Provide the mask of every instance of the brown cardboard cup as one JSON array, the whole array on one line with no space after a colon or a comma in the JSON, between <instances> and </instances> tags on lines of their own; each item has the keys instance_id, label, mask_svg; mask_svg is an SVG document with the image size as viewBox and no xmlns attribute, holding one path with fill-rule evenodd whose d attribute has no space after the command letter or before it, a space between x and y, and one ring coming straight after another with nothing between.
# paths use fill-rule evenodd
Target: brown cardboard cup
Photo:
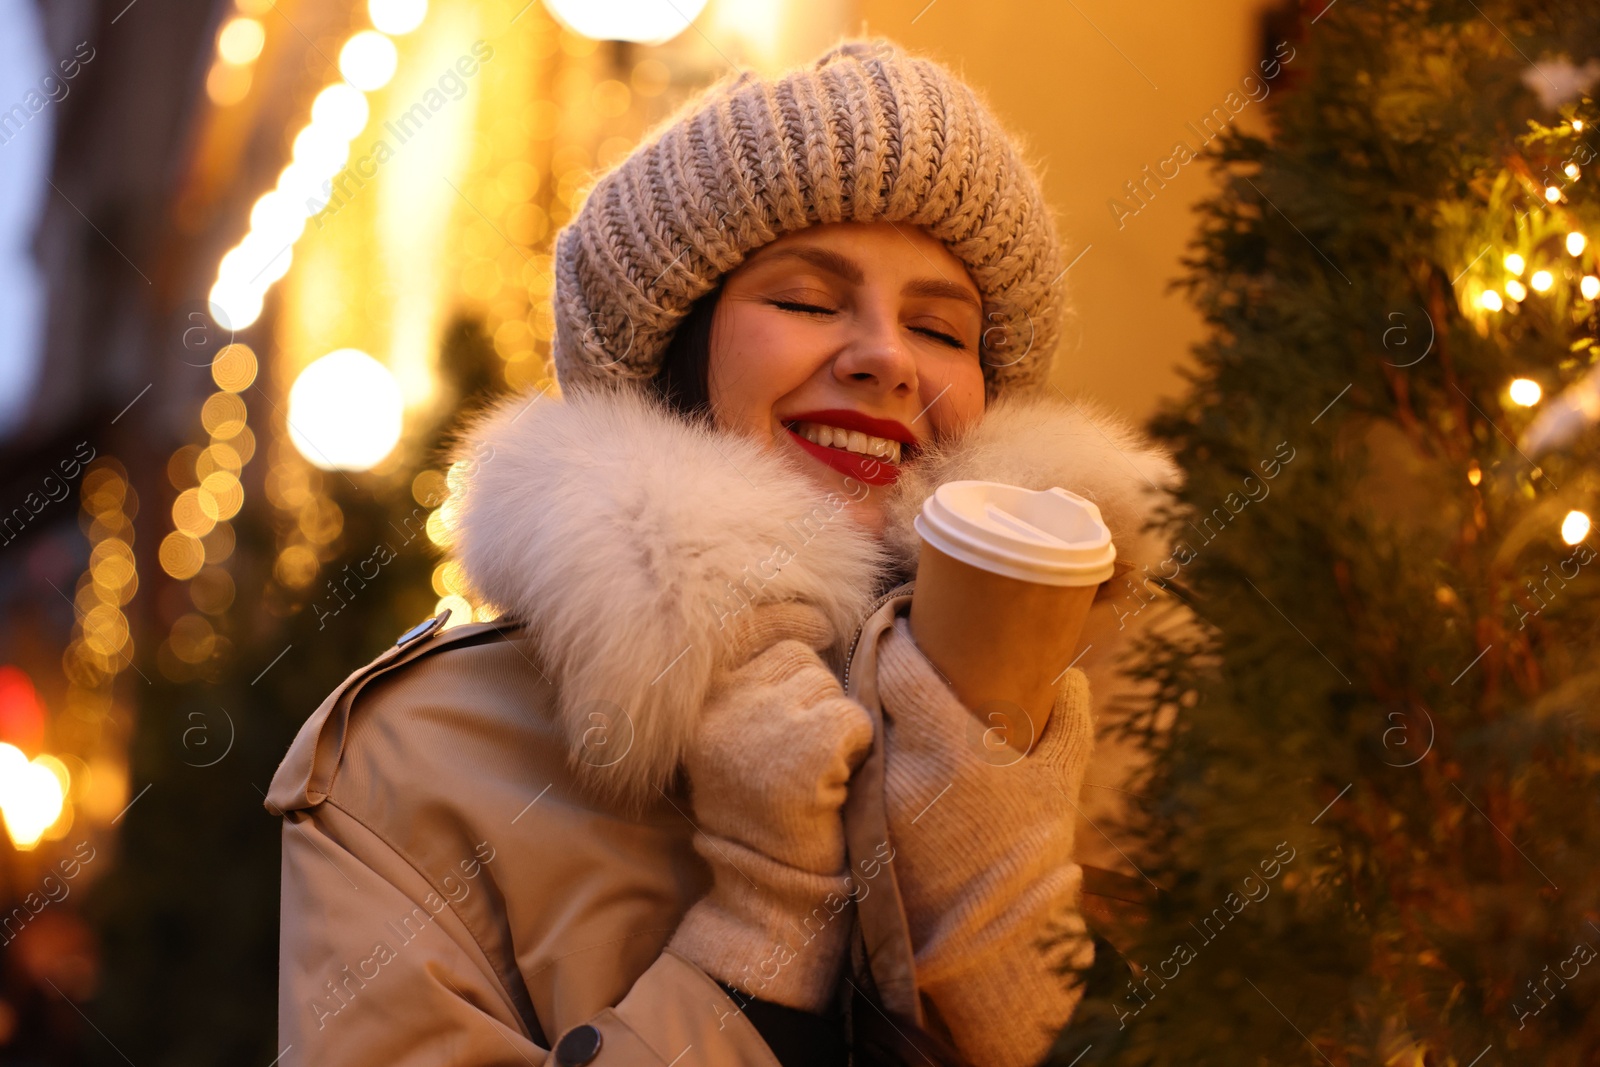
<instances>
[{"instance_id":1,"label":"brown cardboard cup","mask_svg":"<svg viewBox=\"0 0 1600 1067\"><path fill-rule=\"evenodd\" d=\"M909 622L914 641L983 724L982 744L1027 752L1044 728L1066 669L1072 664L1082 628L1099 585L1112 575L1116 549L1096 504L1062 488L1034 491L994 482L958 481L943 485L925 502L913 525L922 540Z\"/></svg>"}]
</instances>

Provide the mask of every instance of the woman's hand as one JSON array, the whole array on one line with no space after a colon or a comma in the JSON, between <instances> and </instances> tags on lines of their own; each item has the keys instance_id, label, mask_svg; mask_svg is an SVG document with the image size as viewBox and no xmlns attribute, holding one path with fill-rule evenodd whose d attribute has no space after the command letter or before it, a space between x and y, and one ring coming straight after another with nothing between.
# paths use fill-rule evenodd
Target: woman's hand
<instances>
[{"instance_id":1,"label":"woman's hand","mask_svg":"<svg viewBox=\"0 0 1600 1067\"><path fill-rule=\"evenodd\" d=\"M694 847L713 869L713 887L685 916L669 945L713 976L764 1000L820 1013L830 1004L847 946L847 861L841 813L850 777L872 746L872 721L863 707L845 696L838 681L817 654L837 638L822 611L801 601L747 608L729 621L722 669L714 681L695 740L685 758L696 828Z\"/></svg>"},{"instance_id":2,"label":"woman's hand","mask_svg":"<svg viewBox=\"0 0 1600 1067\"><path fill-rule=\"evenodd\" d=\"M1072 855L1078 794L1094 740L1087 679L1080 670L1068 670L1048 721L1026 756L986 736L983 723L955 697L914 642L903 616L880 640L877 678L886 720L886 805L901 889L912 934L918 987L930 998L958 1046L971 1060L995 1067L1021 1067L1038 1062L1069 1018L1081 994L1056 973L1065 965L1085 970L1094 957L1078 907L1082 874ZM1038 941L1048 935L1064 943L1063 960L1053 961Z\"/></svg>"}]
</instances>

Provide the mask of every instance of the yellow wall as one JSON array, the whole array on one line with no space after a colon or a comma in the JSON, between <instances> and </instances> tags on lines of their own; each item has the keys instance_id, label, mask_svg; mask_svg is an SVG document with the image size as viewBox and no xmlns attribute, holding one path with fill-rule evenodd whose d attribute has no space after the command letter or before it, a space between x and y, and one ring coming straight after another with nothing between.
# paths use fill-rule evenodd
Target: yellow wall
<instances>
[{"instance_id":1,"label":"yellow wall","mask_svg":"<svg viewBox=\"0 0 1600 1067\"><path fill-rule=\"evenodd\" d=\"M1067 0L1003 4L946 0L857 0L855 26L946 61L984 94L1001 119L1043 163L1046 194L1056 211L1068 261L1084 252L1067 276L1069 298L1080 318L1058 351L1055 381L1069 394L1086 393L1137 419L1153 412L1158 396L1182 392L1177 372L1202 326L1183 293L1165 291L1193 230L1192 205L1212 190L1212 179L1200 163L1190 163L1119 227L1107 205L1112 196L1126 195L1123 185L1169 156L1177 139L1199 144L1186 122L1196 124L1256 69L1258 0L1213 0L1197 5L1168 0L1137 4L1108 0ZM1233 121L1259 132L1264 104L1248 103Z\"/></svg>"}]
</instances>

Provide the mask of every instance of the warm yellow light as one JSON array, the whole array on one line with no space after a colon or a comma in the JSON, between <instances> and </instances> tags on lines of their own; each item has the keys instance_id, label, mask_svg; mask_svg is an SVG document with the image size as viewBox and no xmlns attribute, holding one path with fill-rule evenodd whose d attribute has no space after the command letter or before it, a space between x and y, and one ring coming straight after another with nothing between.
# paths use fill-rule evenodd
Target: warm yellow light
<instances>
[{"instance_id":1,"label":"warm yellow light","mask_svg":"<svg viewBox=\"0 0 1600 1067\"><path fill-rule=\"evenodd\" d=\"M1584 540L1590 531L1591 525L1589 517L1582 511L1572 510L1565 516L1561 529L1563 541L1570 545L1574 545Z\"/></svg>"},{"instance_id":2,"label":"warm yellow light","mask_svg":"<svg viewBox=\"0 0 1600 1067\"><path fill-rule=\"evenodd\" d=\"M227 251L219 260L217 273L219 281L223 279L229 279L242 283L259 270L261 263L252 261L252 255L258 252L261 242L260 235L248 234L240 243ZM252 236L257 237L254 242L249 241Z\"/></svg>"},{"instance_id":3,"label":"warm yellow light","mask_svg":"<svg viewBox=\"0 0 1600 1067\"><path fill-rule=\"evenodd\" d=\"M1593 300L1600 295L1600 276L1588 275L1583 277L1580 283L1580 291L1585 299Z\"/></svg>"},{"instance_id":4,"label":"warm yellow light","mask_svg":"<svg viewBox=\"0 0 1600 1067\"><path fill-rule=\"evenodd\" d=\"M430 512L425 524L426 533L431 541L442 548L449 548L452 538L452 531L450 525L450 515L442 505L440 508Z\"/></svg>"},{"instance_id":5,"label":"warm yellow light","mask_svg":"<svg viewBox=\"0 0 1600 1067\"><path fill-rule=\"evenodd\" d=\"M1482 477L1481 469L1475 460L1473 461L1468 470L1468 480L1471 485L1476 486L1480 484Z\"/></svg>"},{"instance_id":6,"label":"warm yellow light","mask_svg":"<svg viewBox=\"0 0 1600 1067\"><path fill-rule=\"evenodd\" d=\"M217 517L213 514L208 515L202 505L200 491L197 487L191 487L181 492L174 501L171 513L174 526L177 532L196 538L206 535L215 525Z\"/></svg>"},{"instance_id":7,"label":"warm yellow light","mask_svg":"<svg viewBox=\"0 0 1600 1067\"><path fill-rule=\"evenodd\" d=\"M300 207L303 214L308 217L322 210L326 205L328 194L322 184L333 175L321 175L314 173L310 167L298 162L292 162L280 172L275 188Z\"/></svg>"},{"instance_id":8,"label":"warm yellow light","mask_svg":"<svg viewBox=\"0 0 1600 1067\"><path fill-rule=\"evenodd\" d=\"M684 31L706 6L706 0L678 0L670 4L657 0L546 0L546 6L555 17L577 33L595 40L625 40L648 44L662 44Z\"/></svg>"},{"instance_id":9,"label":"warm yellow light","mask_svg":"<svg viewBox=\"0 0 1600 1067\"><path fill-rule=\"evenodd\" d=\"M212 66L206 81L206 91L209 98L220 107L227 107L238 103L247 96L253 80L252 68L238 66L219 61Z\"/></svg>"},{"instance_id":10,"label":"warm yellow light","mask_svg":"<svg viewBox=\"0 0 1600 1067\"><path fill-rule=\"evenodd\" d=\"M196 536L177 530L167 533L158 550L158 559L164 571L175 579L184 580L193 577L204 563L204 547Z\"/></svg>"},{"instance_id":11,"label":"warm yellow light","mask_svg":"<svg viewBox=\"0 0 1600 1067\"><path fill-rule=\"evenodd\" d=\"M440 598L434 608L435 615L449 608L451 615L443 625L443 630L472 621L472 611L470 603L464 598L458 595L451 595Z\"/></svg>"},{"instance_id":12,"label":"warm yellow light","mask_svg":"<svg viewBox=\"0 0 1600 1067\"><path fill-rule=\"evenodd\" d=\"M235 17L224 25L218 37L218 53L223 60L233 65L245 65L253 62L261 53L265 38L264 28L257 19L246 17Z\"/></svg>"},{"instance_id":13,"label":"warm yellow light","mask_svg":"<svg viewBox=\"0 0 1600 1067\"><path fill-rule=\"evenodd\" d=\"M47 829L60 817L65 800L65 789L52 766L40 760L28 761L23 753L12 745L0 743L0 814L3 818L7 832L18 850L29 850L36 846Z\"/></svg>"},{"instance_id":14,"label":"warm yellow light","mask_svg":"<svg viewBox=\"0 0 1600 1067\"><path fill-rule=\"evenodd\" d=\"M392 41L382 33L370 30L357 33L346 42L339 55L339 70L346 80L357 89L368 92L380 89L393 77L397 64L397 52Z\"/></svg>"},{"instance_id":15,"label":"warm yellow light","mask_svg":"<svg viewBox=\"0 0 1600 1067\"><path fill-rule=\"evenodd\" d=\"M314 100L311 110L312 123L329 131L347 141L359 134L365 127L370 115L370 109L364 94L352 86L343 82L336 82L323 89Z\"/></svg>"},{"instance_id":16,"label":"warm yellow light","mask_svg":"<svg viewBox=\"0 0 1600 1067\"><path fill-rule=\"evenodd\" d=\"M281 190L273 189L259 198L253 206L249 217L252 230L262 236L268 244L278 247L292 243L298 239L305 228L306 216L300 205Z\"/></svg>"},{"instance_id":17,"label":"warm yellow light","mask_svg":"<svg viewBox=\"0 0 1600 1067\"><path fill-rule=\"evenodd\" d=\"M377 29L391 35L402 35L416 29L426 15L428 7L427 0L369 0L368 6L369 16Z\"/></svg>"},{"instance_id":18,"label":"warm yellow light","mask_svg":"<svg viewBox=\"0 0 1600 1067\"><path fill-rule=\"evenodd\" d=\"M315 578L319 564L315 554L307 545L295 544L285 548L276 561L274 567L274 576L280 583L291 588L303 588L311 583Z\"/></svg>"},{"instance_id":19,"label":"warm yellow light","mask_svg":"<svg viewBox=\"0 0 1600 1067\"><path fill-rule=\"evenodd\" d=\"M1499 293L1495 290L1486 290L1480 295L1479 302L1482 308L1492 311L1497 311L1501 310L1503 306L1503 301Z\"/></svg>"},{"instance_id":20,"label":"warm yellow light","mask_svg":"<svg viewBox=\"0 0 1600 1067\"><path fill-rule=\"evenodd\" d=\"M264 232L250 231L240 244L224 255L218 266L218 281L230 283L247 292L253 292L257 298L275 281L288 271L293 255L290 241L278 241Z\"/></svg>"},{"instance_id":21,"label":"warm yellow light","mask_svg":"<svg viewBox=\"0 0 1600 1067\"><path fill-rule=\"evenodd\" d=\"M1547 291L1553 283L1553 277L1550 271L1546 270L1539 270L1532 275L1529 283L1534 290L1541 292Z\"/></svg>"},{"instance_id":22,"label":"warm yellow light","mask_svg":"<svg viewBox=\"0 0 1600 1067\"><path fill-rule=\"evenodd\" d=\"M201 410L201 424L214 439L229 440L239 435L244 428L249 414L244 401L236 395L226 392L221 392L210 395L203 404Z\"/></svg>"},{"instance_id":23,"label":"warm yellow light","mask_svg":"<svg viewBox=\"0 0 1600 1067\"><path fill-rule=\"evenodd\" d=\"M1575 163L1568 163L1564 169L1565 172L1569 178L1576 179L1580 176L1580 168Z\"/></svg>"},{"instance_id":24,"label":"warm yellow light","mask_svg":"<svg viewBox=\"0 0 1600 1067\"><path fill-rule=\"evenodd\" d=\"M201 509L212 521L221 521L233 518L243 505L243 490L237 478L227 471L218 470L211 473L203 481L198 490L198 501Z\"/></svg>"},{"instance_id":25,"label":"warm yellow light","mask_svg":"<svg viewBox=\"0 0 1600 1067\"><path fill-rule=\"evenodd\" d=\"M240 393L255 381L258 367L257 359L252 349L245 344L230 344L219 351L213 359L211 367L213 379L219 388L227 392ZM236 461L239 457L236 451L231 450ZM220 446L212 445L213 450Z\"/></svg>"},{"instance_id":26,"label":"warm yellow light","mask_svg":"<svg viewBox=\"0 0 1600 1067\"><path fill-rule=\"evenodd\" d=\"M214 441L200 452L195 464L196 475L204 482L207 476L218 471L223 471L237 478L243 466L239 452L229 444L221 441Z\"/></svg>"},{"instance_id":27,"label":"warm yellow light","mask_svg":"<svg viewBox=\"0 0 1600 1067\"><path fill-rule=\"evenodd\" d=\"M1569 253L1574 256L1580 255L1586 246L1586 236L1580 232L1574 231L1568 233L1566 237L1566 247Z\"/></svg>"},{"instance_id":28,"label":"warm yellow light","mask_svg":"<svg viewBox=\"0 0 1600 1067\"><path fill-rule=\"evenodd\" d=\"M90 570L93 582L110 590L119 590L128 583L136 579L136 569L132 554L126 543L114 538L108 538L95 546L91 553L91 563Z\"/></svg>"},{"instance_id":29,"label":"warm yellow light","mask_svg":"<svg viewBox=\"0 0 1600 1067\"><path fill-rule=\"evenodd\" d=\"M1515 279L1508 279L1505 284L1506 293L1514 300L1520 302L1526 298L1527 290L1525 286L1519 281Z\"/></svg>"},{"instance_id":30,"label":"warm yellow light","mask_svg":"<svg viewBox=\"0 0 1600 1067\"><path fill-rule=\"evenodd\" d=\"M168 643L174 655L187 663L201 663L212 655L216 645L216 633L207 619L194 613L188 613L178 618L173 624Z\"/></svg>"},{"instance_id":31,"label":"warm yellow light","mask_svg":"<svg viewBox=\"0 0 1600 1067\"><path fill-rule=\"evenodd\" d=\"M231 278L219 278L208 295L211 318L224 328L231 330L241 330L253 324L261 313L263 304L263 292Z\"/></svg>"},{"instance_id":32,"label":"warm yellow light","mask_svg":"<svg viewBox=\"0 0 1600 1067\"><path fill-rule=\"evenodd\" d=\"M1548 186L1545 191L1545 196L1548 201L1553 203L1559 200L1561 195L1559 189L1553 186Z\"/></svg>"},{"instance_id":33,"label":"warm yellow light","mask_svg":"<svg viewBox=\"0 0 1600 1067\"><path fill-rule=\"evenodd\" d=\"M1537 404L1542 396L1542 390L1538 383L1530 379L1524 378L1518 378L1511 383L1509 388L1510 396L1514 403L1527 407Z\"/></svg>"},{"instance_id":34,"label":"warm yellow light","mask_svg":"<svg viewBox=\"0 0 1600 1067\"><path fill-rule=\"evenodd\" d=\"M1505 268L1513 274L1521 276L1525 268L1525 260L1520 254L1514 253L1510 253L1505 256L1503 262Z\"/></svg>"},{"instance_id":35,"label":"warm yellow light","mask_svg":"<svg viewBox=\"0 0 1600 1067\"><path fill-rule=\"evenodd\" d=\"M296 137L292 149L293 162L304 166L318 180L335 176L349 157L349 141L324 125L314 123L304 128Z\"/></svg>"},{"instance_id":36,"label":"warm yellow light","mask_svg":"<svg viewBox=\"0 0 1600 1067\"><path fill-rule=\"evenodd\" d=\"M346 348L324 355L300 372L289 391L288 426L291 440L306 460L323 469L367 470L379 463L398 443L402 429L403 399L400 387L388 368L362 351Z\"/></svg>"},{"instance_id":37,"label":"warm yellow light","mask_svg":"<svg viewBox=\"0 0 1600 1067\"><path fill-rule=\"evenodd\" d=\"M84 613L82 624L85 645L94 651L108 656L118 654L128 643L129 634L126 616L115 605L101 604Z\"/></svg>"},{"instance_id":38,"label":"warm yellow light","mask_svg":"<svg viewBox=\"0 0 1600 1067\"><path fill-rule=\"evenodd\" d=\"M273 251L267 255L266 260L259 272L250 279L250 283L263 291L286 274L291 266L293 258L292 241L286 241L274 247L272 242L263 233L263 243L269 247L273 247Z\"/></svg>"},{"instance_id":39,"label":"warm yellow light","mask_svg":"<svg viewBox=\"0 0 1600 1067\"><path fill-rule=\"evenodd\" d=\"M412 492L414 500L418 503L428 507L434 507L440 504L447 494L447 485L445 477L439 470L426 469L416 475L412 483Z\"/></svg>"},{"instance_id":40,"label":"warm yellow light","mask_svg":"<svg viewBox=\"0 0 1600 1067\"><path fill-rule=\"evenodd\" d=\"M71 785L71 777L69 768L59 759L52 755L45 753L36 757L32 762L48 770L58 781L60 790L63 796L67 795L70 791Z\"/></svg>"}]
</instances>

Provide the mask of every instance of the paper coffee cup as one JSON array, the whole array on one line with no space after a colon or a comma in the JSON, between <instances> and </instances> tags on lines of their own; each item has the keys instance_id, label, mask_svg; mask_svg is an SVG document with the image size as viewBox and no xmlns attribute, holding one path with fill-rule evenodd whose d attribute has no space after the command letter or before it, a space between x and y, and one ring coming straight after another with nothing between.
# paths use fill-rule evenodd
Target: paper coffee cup
<instances>
[{"instance_id":1,"label":"paper coffee cup","mask_svg":"<svg viewBox=\"0 0 1600 1067\"><path fill-rule=\"evenodd\" d=\"M1046 722L1062 675L1070 664L1097 587L1113 575L1117 548L1096 504L1060 487L1037 491L1000 483L968 480L945 483L928 498L912 524L922 540L910 620L913 639L978 720L984 747L1028 750Z\"/></svg>"},{"instance_id":2,"label":"paper coffee cup","mask_svg":"<svg viewBox=\"0 0 1600 1067\"><path fill-rule=\"evenodd\" d=\"M971 480L949 482L937 488L912 523L920 537L947 555L985 571L1040 584L1066 586L1098 585L1112 576L1117 551L1096 504L1059 486L1038 492L1001 483Z\"/></svg>"}]
</instances>

